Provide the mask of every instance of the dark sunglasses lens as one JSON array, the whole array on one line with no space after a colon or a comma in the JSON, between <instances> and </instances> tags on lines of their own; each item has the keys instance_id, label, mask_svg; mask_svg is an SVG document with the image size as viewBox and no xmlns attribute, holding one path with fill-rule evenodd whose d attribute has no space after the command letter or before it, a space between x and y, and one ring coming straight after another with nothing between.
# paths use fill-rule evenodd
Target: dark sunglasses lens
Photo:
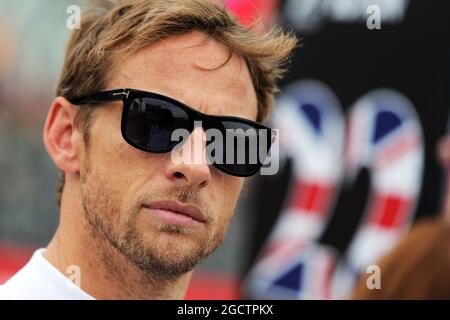
<instances>
[{"instance_id":1,"label":"dark sunglasses lens","mask_svg":"<svg viewBox=\"0 0 450 320\"><path fill-rule=\"evenodd\" d=\"M242 122L232 121L221 121L220 130L223 132L222 157L214 157L213 162L216 167L225 172L238 176L250 176L258 172L265 160L270 149L271 141L271 130L263 128L257 128L251 125Z\"/></svg>"},{"instance_id":2,"label":"dark sunglasses lens","mask_svg":"<svg viewBox=\"0 0 450 320\"><path fill-rule=\"evenodd\" d=\"M154 152L167 152L176 145L179 141L172 141L172 134L174 130L181 128L188 128L189 118L187 113L173 103L155 98L144 97L142 98L137 98L131 102L124 119L123 128L124 134L130 142L144 150Z\"/></svg>"}]
</instances>

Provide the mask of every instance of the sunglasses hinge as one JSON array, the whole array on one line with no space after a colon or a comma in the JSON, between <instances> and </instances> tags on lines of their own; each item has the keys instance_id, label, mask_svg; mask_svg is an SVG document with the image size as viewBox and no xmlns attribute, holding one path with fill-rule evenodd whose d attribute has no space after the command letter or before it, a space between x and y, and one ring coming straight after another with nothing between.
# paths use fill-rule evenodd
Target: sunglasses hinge
<instances>
[{"instance_id":1,"label":"sunglasses hinge","mask_svg":"<svg viewBox=\"0 0 450 320\"><path fill-rule=\"evenodd\" d=\"M122 95L122 97L126 97L124 98L128 99L130 92L129 90L125 90L125 91L112 94L114 95L112 96Z\"/></svg>"}]
</instances>

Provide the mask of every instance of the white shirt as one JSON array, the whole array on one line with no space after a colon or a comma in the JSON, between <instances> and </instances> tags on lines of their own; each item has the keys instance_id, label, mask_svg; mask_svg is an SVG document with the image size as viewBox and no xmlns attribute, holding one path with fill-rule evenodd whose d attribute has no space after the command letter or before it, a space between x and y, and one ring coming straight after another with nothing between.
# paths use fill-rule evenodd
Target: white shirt
<instances>
[{"instance_id":1,"label":"white shirt","mask_svg":"<svg viewBox=\"0 0 450 320\"><path fill-rule=\"evenodd\" d=\"M85 292L71 281L47 260L43 255L44 249L40 249L35 252L30 260L24 267L2 286L0 286L0 300L94 300L94 298Z\"/></svg>"}]
</instances>

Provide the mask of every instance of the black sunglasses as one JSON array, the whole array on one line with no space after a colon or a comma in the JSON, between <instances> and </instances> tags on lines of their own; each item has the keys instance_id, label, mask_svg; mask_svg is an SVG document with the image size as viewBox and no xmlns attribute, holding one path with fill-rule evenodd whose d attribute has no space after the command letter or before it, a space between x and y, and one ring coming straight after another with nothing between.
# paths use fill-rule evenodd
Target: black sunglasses
<instances>
[{"instance_id":1,"label":"black sunglasses","mask_svg":"<svg viewBox=\"0 0 450 320\"><path fill-rule=\"evenodd\" d=\"M176 129L186 129L190 134L194 130L196 121L200 121L203 128L207 133L209 129L214 129L228 139L208 139L207 146L214 141L216 148L208 155L208 160L221 171L234 176L247 177L256 174L267 159L275 134L273 129L260 123L243 118L231 116L215 116L202 113L174 99L160 94L132 89L121 89L102 91L88 96L70 99L70 103L77 105L97 103L122 100L123 104L121 127L122 136L127 143L140 150L153 153L166 153L171 151L184 140L174 139L172 135ZM221 152L220 158L215 156ZM227 161L220 161L226 157Z\"/></svg>"}]
</instances>

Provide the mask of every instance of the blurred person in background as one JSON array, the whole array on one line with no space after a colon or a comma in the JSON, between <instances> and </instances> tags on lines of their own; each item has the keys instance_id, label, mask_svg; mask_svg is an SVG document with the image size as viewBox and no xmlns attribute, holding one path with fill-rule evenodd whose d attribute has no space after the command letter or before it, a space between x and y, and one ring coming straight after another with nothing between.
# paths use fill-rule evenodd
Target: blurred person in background
<instances>
[{"instance_id":1,"label":"blurred person in background","mask_svg":"<svg viewBox=\"0 0 450 320\"><path fill-rule=\"evenodd\" d=\"M437 148L437 156L444 172L444 193L441 214L433 218L427 218L419 219L393 249L377 263L381 272L381 289L370 289L367 283L369 275L362 276L355 288L352 299L382 300L397 299L433 299L450 299L450 176L450 133L440 139Z\"/></svg>"},{"instance_id":2,"label":"blurred person in background","mask_svg":"<svg viewBox=\"0 0 450 320\"><path fill-rule=\"evenodd\" d=\"M8 299L164 299L183 298L194 267L217 248L223 240L246 176L256 172L212 166L203 159L201 163L174 162L167 146L171 131L198 116L226 125L223 118L209 116L236 116L228 119L229 125L259 128L269 115L277 88L275 81L282 76L285 63L297 43L297 39L276 29L260 36L239 24L219 5L207 0L149 0L97 1L83 14L81 29L74 32L69 42L56 97L51 106L44 129L44 145L62 174L59 190L60 220L56 233L47 248L37 250L28 264L0 288L0 297ZM189 139L202 139L204 132L198 127L191 129ZM192 145L186 142L182 148Z\"/></svg>"},{"instance_id":3,"label":"blurred person in background","mask_svg":"<svg viewBox=\"0 0 450 320\"><path fill-rule=\"evenodd\" d=\"M353 299L383 300L398 299L450 299L450 225L443 219L426 219L417 221L407 235L385 256L377 264L381 270L381 289L369 289L367 283L367 276L363 276L357 285L353 294Z\"/></svg>"}]
</instances>

